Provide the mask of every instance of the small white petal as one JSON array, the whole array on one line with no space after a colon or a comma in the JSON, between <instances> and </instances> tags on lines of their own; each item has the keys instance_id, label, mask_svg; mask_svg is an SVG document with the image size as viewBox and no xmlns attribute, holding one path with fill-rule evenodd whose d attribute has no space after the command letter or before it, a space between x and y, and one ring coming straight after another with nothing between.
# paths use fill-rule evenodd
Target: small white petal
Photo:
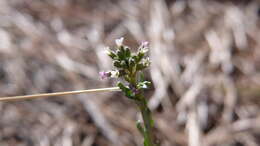
<instances>
[{"instance_id":1,"label":"small white petal","mask_svg":"<svg viewBox=\"0 0 260 146\"><path fill-rule=\"evenodd\" d=\"M115 40L116 45L119 47L123 45L124 38L122 37L120 38Z\"/></svg>"},{"instance_id":2,"label":"small white petal","mask_svg":"<svg viewBox=\"0 0 260 146\"><path fill-rule=\"evenodd\" d=\"M104 53L108 55L112 53L111 52L110 50L105 50Z\"/></svg>"},{"instance_id":3,"label":"small white petal","mask_svg":"<svg viewBox=\"0 0 260 146\"><path fill-rule=\"evenodd\" d=\"M147 48L142 48L140 51L143 53L146 53L150 50Z\"/></svg>"},{"instance_id":4,"label":"small white petal","mask_svg":"<svg viewBox=\"0 0 260 146\"><path fill-rule=\"evenodd\" d=\"M118 78L119 74L119 71L111 71L111 77L114 78Z\"/></svg>"}]
</instances>

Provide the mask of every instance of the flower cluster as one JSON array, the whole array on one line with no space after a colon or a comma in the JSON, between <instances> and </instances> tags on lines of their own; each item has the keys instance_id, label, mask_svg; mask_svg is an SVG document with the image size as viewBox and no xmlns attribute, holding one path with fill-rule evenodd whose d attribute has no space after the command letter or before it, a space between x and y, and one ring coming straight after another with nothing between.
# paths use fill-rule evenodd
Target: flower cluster
<instances>
[{"instance_id":1,"label":"flower cluster","mask_svg":"<svg viewBox=\"0 0 260 146\"><path fill-rule=\"evenodd\" d=\"M131 98L132 99L137 99L136 95L142 90L148 88L151 83L148 81L144 81L144 79L143 75L141 71L146 68L150 65L150 61L148 57L146 55L149 49L148 48L148 42L142 42L142 43L139 47L137 52L135 53L131 53L130 48L127 46L123 45L123 38L120 38L115 41L116 45L116 49L112 50L108 48L108 50L106 50L107 54L113 61L113 66L117 69L110 71L104 72L100 72L100 75L102 79L104 79L110 77L115 78L119 78L117 77L123 78L126 83L127 84L124 84L120 82L117 84L127 97Z\"/></svg>"}]
</instances>

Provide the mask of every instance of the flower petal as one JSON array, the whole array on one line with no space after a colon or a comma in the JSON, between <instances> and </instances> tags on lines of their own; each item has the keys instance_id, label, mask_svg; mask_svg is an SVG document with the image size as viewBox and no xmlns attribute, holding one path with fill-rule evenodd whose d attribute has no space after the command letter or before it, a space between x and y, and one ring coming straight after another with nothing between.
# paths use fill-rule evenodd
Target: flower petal
<instances>
[{"instance_id":1,"label":"flower petal","mask_svg":"<svg viewBox=\"0 0 260 146\"><path fill-rule=\"evenodd\" d=\"M115 40L116 45L119 47L123 45L124 38L122 37L120 38Z\"/></svg>"}]
</instances>

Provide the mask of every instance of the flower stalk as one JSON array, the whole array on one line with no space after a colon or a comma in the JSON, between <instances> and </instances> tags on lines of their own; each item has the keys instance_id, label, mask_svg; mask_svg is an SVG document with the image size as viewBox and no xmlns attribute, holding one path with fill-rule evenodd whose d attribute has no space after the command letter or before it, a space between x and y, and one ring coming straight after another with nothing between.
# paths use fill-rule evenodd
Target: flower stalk
<instances>
[{"instance_id":1,"label":"flower stalk","mask_svg":"<svg viewBox=\"0 0 260 146\"><path fill-rule=\"evenodd\" d=\"M110 77L115 78L120 78L122 82L118 81L117 85L121 90L125 96L134 101L141 112L142 116L143 122L137 121L136 125L138 129L142 135L144 139L144 146L156 146L155 142L155 138L153 132L154 124L151 112L147 104L147 100L144 96L144 90L149 88L152 82L144 80L143 70L150 66L150 61L147 56L148 48L148 42L143 42L138 49L137 53L132 53L129 47L123 44L123 38L121 38L116 40L116 49L112 50L107 50L107 55L113 60L113 64L115 68L115 70L104 72L100 72L101 77L102 79Z\"/></svg>"}]
</instances>

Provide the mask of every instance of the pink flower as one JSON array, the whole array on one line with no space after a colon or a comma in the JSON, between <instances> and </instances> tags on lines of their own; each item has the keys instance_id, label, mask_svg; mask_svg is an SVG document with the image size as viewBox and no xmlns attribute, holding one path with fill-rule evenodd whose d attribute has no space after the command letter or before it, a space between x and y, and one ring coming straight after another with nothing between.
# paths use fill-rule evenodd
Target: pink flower
<instances>
[{"instance_id":1,"label":"pink flower","mask_svg":"<svg viewBox=\"0 0 260 146\"><path fill-rule=\"evenodd\" d=\"M105 79L109 77L110 77L110 72L106 72L102 71L103 72L99 72L100 77L102 78L100 79Z\"/></svg>"},{"instance_id":2,"label":"pink flower","mask_svg":"<svg viewBox=\"0 0 260 146\"><path fill-rule=\"evenodd\" d=\"M143 48L147 48L149 44L149 42L147 41L143 41L141 44L141 45Z\"/></svg>"}]
</instances>

